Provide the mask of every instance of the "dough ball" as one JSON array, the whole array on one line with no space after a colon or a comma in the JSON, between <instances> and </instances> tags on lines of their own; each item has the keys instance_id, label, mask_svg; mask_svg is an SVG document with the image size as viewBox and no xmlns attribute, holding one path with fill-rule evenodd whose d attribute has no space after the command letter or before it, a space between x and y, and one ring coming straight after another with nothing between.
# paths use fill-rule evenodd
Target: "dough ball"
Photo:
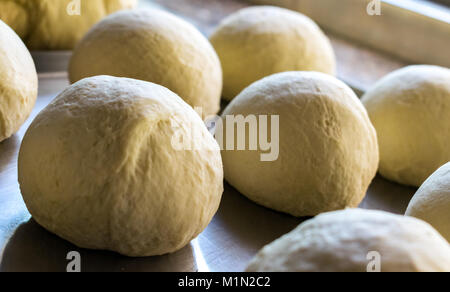
<instances>
[{"instance_id":1,"label":"dough ball","mask_svg":"<svg viewBox=\"0 0 450 292\"><path fill-rule=\"evenodd\" d=\"M73 5L78 1L70 0L0 0L0 18L12 27L32 50L71 50L75 45L94 24L107 15L122 9L128 9L136 6L138 0L84 0L80 1L80 14L78 15L76 10L78 7Z\"/></svg>"},{"instance_id":2,"label":"dough ball","mask_svg":"<svg viewBox=\"0 0 450 292\"><path fill-rule=\"evenodd\" d=\"M219 146L194 110L173 93L162 86L142 81L104 76L98 76L80 81L65 90L46 108L35 119L25 135L19 154L19 181L24 200L31 214L38 223L50 231L82 248L111 250L129 256L152 256L174 252L185 246L207 226L218 208L223 190L223 172ZM181 136L193 143L192 130L196 132L195 141L197 147L192 150L183 150L173 143L175 137Z\"/></svg>"},{"instance_id":3,"label":"dough ball","mask_svg":"<svg viewBox=\"0 0 450 292\"><path fill-rule=\"evenodd\" d=\"M450 70L442 67L424 65L407 67L394 72L383 78L363 96L363 102L367 109L372 122L377 130L380 150L380 167L379 172L386 178L399 183L418 187L438 168L450 160Z\"/></svg>"},{"instance_id":4,"label":"dough ball","mask_svg":"<svg viewBox=\"0 0 450 292\"><path fill-rule=\"evenodd\" d=\"M254 82L272 74L287 71L317 71L334 75L336 65L334 52L328 39L316 24L308 17L296 12L281 8L266 6L257 6L243 9L225 19L213 34L210 39L221 60L224 74L224 85L223 94L226 99L231 100L245 88Z\"/></svg>"},{"instance_id":5,"label":"dough ball","mask_svg":"<svg viewBox=\"0 0 450 292\"><path fill-rule=\"evenodd\" d=\"M447 163L435 172L420 188L411 201L406 212L406 215L415 217L423 220L431 224L435 228L450 242L450 163Z\"/></svg>"},{"instance_id":6,"label":"dough ball","mask_svg":"<svg viewBox=\"0 0 450 292\"><path fill-rule=\"evenodd\" d=\"M20 127L30 115L36 101L37 96L38 84L37 75L34 63L29 52L21 40L13 30L0 20L0 142L8 138L18 131Z\"/></svg>"},{"instance_id":7,"label":"dough ball","mask_svg":"<svg viewBox=\"0 0 450 292\"><path fill-rule=\"evenodd\" d=\"M29 27L30 18L28 14L26 4L32 0L0 0L0 19L12 28L21 38L25 37L28 31Z\"/></svg>"},{"instance_id":8,"label":"dough ball","mask_svg":"<svg viewBox=\"0 0 450 292\"><path fill-rule=\"evenodd\" d=\"M247 267L248 272L359 272L373 271L378 260L382 272L450 272L450 245L430 225L414 218L390 214L385 212L354 209L323 214L302 224L290 233L263 248Z\"/></svg>"},{"instance_id":9,"label":"dough ball","mask_svg":"<svg viewBox=\"0 0 450 292\"><path fill-rule=\"evenodd\" d=\"M194 26L171 14L159 10L143 9L134 11L119 12L108 17L95 26L84 38L75 50L69 66L69 79L74 82L86 77L105 74L115 76L133 78L152 82L165 86L176 93L192 106L201 107L203 116L215 114L219 111L222 86L222 72L219 60L214 50L208 41Z\"/></svg>"},{"instance_id":10,"label":"dough ball","mask_svg":"<svg viewBox=\"0 0 450 292\"><path fill-rule=\"evenodd\" d=\"M310 72L284 72L267 77L253 84L247 88L231 102L222 115L224 140L222 153L226 180L248 198L266 207L297 216L313 216L323 212L358 206L364 197L369 186L376 173L379 159L376 133L363 106L351 89L343 83L331 76L322 73ZM242 150L238 150L239 140L235 136L234 147L229 147L227 135L231 135L229 131L232 127L227 125L233 117L237 119L241 115L249 121L244 137L248 145ZM259 135L257 147L251 148L249 132L254 136ZM236 127L235 135L242 135L245 133ZM252 117L257 125L249 127ZM257 133L265 128L263 132L267 137ZM266 142L272 145L267 147Z\"/></svg>"}]
</instances>

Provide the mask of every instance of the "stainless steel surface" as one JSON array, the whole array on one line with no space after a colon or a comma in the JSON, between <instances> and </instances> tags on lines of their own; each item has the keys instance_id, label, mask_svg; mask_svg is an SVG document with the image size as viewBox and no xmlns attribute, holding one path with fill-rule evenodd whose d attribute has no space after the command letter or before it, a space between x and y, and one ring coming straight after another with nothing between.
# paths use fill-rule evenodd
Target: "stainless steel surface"
<instances>
[{"instance_id":1,"label":"stainless steel surface","mask_svg":"<svg viewBox=\"0 0 450 292\"><path fill-rule=\"evenodd\" d=\"M17 155L21 140L29 124L39 111L43 108L62 90L68 85L66 73L50 73L64 71L71 52L33 52L39 72L48 72L40 75L39 96L31 117L16 135L0 144L0 271L65 271L67 263L66 256L69 251L80 251L81 257L82 271L243 271L247 263L261 247L293 229L304 220L269 210L252 203L227 184L219 210L211 223L201 235L182 250L174 254L160 257L142 258L137 259L124 257L110 252L82 250L48 232L32 220L22 200L17 180ZM377 53L336 38L332 38L339 62L339 74L341 78L357 87L365 88L381 76L403 65ZM195 24L207 35L224 16L249 4L234 0L148 0L140 2L158 6L176 13ZM377 177L371 187L366 198L360 207L372 209L379 209L402 214L415 190L392 183Z\"/></svg>"},{"instance_id":2,"label":"stainless steel surface","mask_svg":"<svg viewBox=\"0 0 450 292\"><path fill-rule=\"evenodd\" d=\"M65 271L67 263L66 256L69 251L80 251L83 271L241 271L245 269L246 264L261 247L293 229L304 220L269 210L252 203L226 184L220 209L207 229L187 247L174 254L160 257L142 258L137 259L124 257L110 252L82 250L46 231L33 221L22 200L17 180L17 155L21 140L31 120L43 108L63 89L68 85L67 77L63 74L40 74L40 89L36 107L27 122L16 135L0 144L0 271ZM362 206L364 208L385 210L397 213L403 213L415 189L404 187L387 181L376 177Z\"/></svg>"},{"instance_id":3,"label":"stainless steel surface","mask_svg":"<svg viewBox=\"0 0 450 292\"><path fill-rule=\"evenodd\" d=\"M37 71L43 73L66 72L68 68L69 61L73 51L32 51L31 54L35 62L36 68Z\"/></svg>"}]
</instances>

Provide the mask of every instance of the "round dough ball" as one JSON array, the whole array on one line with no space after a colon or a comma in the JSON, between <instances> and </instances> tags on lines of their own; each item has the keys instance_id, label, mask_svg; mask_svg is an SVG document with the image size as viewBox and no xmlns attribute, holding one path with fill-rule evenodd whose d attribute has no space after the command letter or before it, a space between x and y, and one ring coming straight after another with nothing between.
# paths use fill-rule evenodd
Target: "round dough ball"
<instances>
[{"instance_id":1,"label":"round dough ball","mask_svg":"<svg viewBox=\"0 0 450 292\"><path fill-rule=\"evenodd\" d=\"M133 78L153 82L168 88L176 93L192 106L201 108L204 117L219 112L222 86L222 72L219 60L214 50L208 41L195 27L183 20L164 11L147 9L119 12L108 17L95 26L83 39L75 49L69 68L69 79L74 82L86 77L105 74L115 76Z\"/></svg>"},{"instance_id":2,"label":"round dough ball","mask_svg":"<svg viewBox=\"0 0 450 292\"><path fill-rule=\"evenodd\" d=\"M223 172L219 146L207 129L197 113L175 94L161 86L143 81L105 76L99 76L82 80L63 91L54 101L37 116L25 135L19 154L19 181L24 200L31 214L38 223L50 231L82 248L101 249L115 251L128 256L152 256L174 252L185 246L207 226L218 208L223 190ZM180 135L190 142L194 139L190 131L196 131L195 142L198 147L193 150L181 150L172 140Z\"/></svg>"},{"instance_id":3,"label":"round dough ball","mask_svg":"<svg viewBox=\"0 0 450 292\"><path fill-rule=\"evenodd\" d=\"M364 197L369 185L376 174L379 159L376 133L362 104L352 90L343 83L331 76L315 72L285 72L267 77L253 84L247 88L231 102L222 115L225 140L228 132L227 121L229 115L236 117L240 115L250 120L254 116L260 130L267 123L268 139L260 137L257 151L252 150L248 144L245 150L236 150L239 142L236 138L235 147L230 149L225 141L222 153L226 180L248 198L266 207L297 216L313 216L323 212L358 206ZM271 149L267 150L263 147L266 141L271 141ZM277 115L279 120L278 128L274 127ZM261 121L261 116L267 116L267 122ZM250 129L245 134L248 142Z\"/></svg>"},{"instance_id":4,"label":"round dough ball","mask_svg":"<svg viewBox=\"0 0 450 292\"><path fill-rule=\"evenodd\" d=\"M94 24L107 15L119 10L132 8L136 5L138 0L96 0L80 1L80 8L79 15L77 15L76 6L72 6L78 1L66 0L2 0L0 3L0 18L12 27L32 50L71 50L75 45Z\"/></svg>"},{"instance_id":5,"label":"round dough ball","mask_svg":"<svg viewBox=\"0 0 450 292\"><path fill-rule=\"evenodd\" d=\"M430 225L418 219L390 214L385 212L354 209L323 214L302 224L290 233L263 248L247 267L248 272L360 272L371 271L378 258L382 272L450 272L450 245Z\"/></svg>"},{"instance_id":6,"label":"round dough ball","mask_svg":"<svg viewBox=\"0 0 450 292\"><path fill-rule=\"evenodd\" d=\"M450 160L450 69L434 66L422 65L420 66L410 66L394 72L381 79L378 83L365 94L362 100L367 109L372 122L377 130L380 150L380 167L379 172L388 179L403 184L419 187L436 169Z\"/></svg>"},{"instance_id":7,"label":"round dough ball","mask_svg":"<svg viewBox=\"0 0 450 292\"><path fill-rule=\"evenodd\" d=\"M329 40L315 23L309 18L299 13L281 8L266 6L258 6L243 9L226 18L212 35L210 39L221 60L224 74L224 83L223 94L226 99L231 100L245 88L254 82L272 74L288 71L316 71L334 75L336 64L334 52Z\"/></svg>"},{"instance_id":8,"label":"round dough ball","mask_svg":"<svg viewBox=\"0 0 450 292\"><path fill-rule=\"evenodd\" d=\"M18 131L20 127L29 116L33 108L37 98L38 82L35 66L31 56L29 52L21 40L13 30L0 20L0 142L8 138Z\"/></svg>"},{"instance_id":9,"label":"round dough ball","mask_svg":"<svg viewBox=\"0 0 450 292\"><path fill-rule=\"evenodd\" d=\"M32 2L29 0L2 0L0 3L0 19L8 25L23 39L27 34L29 27L30 18L27 12L27 6L26 8L27 3Z\"/></svg>"},{"instance_id":10,"label":"round dough ball","mask_svg":"<svg viewBox=\"0 0 450 292\"><path fill-rule=\"evenodd\" d=\"M412 216L423 220L431 224L435 228L450 242L450 162L438 169L430 178L429 177L420 188L411 201L406 212L406 216Z\"/></svg>"}]
</instances>

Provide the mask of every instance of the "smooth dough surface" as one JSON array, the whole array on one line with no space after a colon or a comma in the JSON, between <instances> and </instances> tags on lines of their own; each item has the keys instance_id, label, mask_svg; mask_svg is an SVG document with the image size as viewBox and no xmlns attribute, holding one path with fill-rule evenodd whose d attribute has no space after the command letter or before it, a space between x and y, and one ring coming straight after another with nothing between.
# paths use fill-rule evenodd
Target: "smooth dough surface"
<instances>
[{"instance_id":1,"label":"smooth dough surface","mask_svg":"<svg viewBox=\"0 0 450 292\"><path fill-rule=\"evenodd\" d=\"M430 176L420 188L411 201L406 212L406 215L415 217L423 220L431 224L438 231L450 242L450 163L447 163Z\"/></svg>"},{"instance_id":2,"label":"smooth dough surface","mask_svg":"<svg viewBox=\"0 0 450 292\"><path fill-rule=\"evenodd\" d=\"M24 41L30 50L68 50L73 49L75 45L92 26L107 15L122 9L129 9L136 6L138 0L83 0L80 2L81 6L80 15L69 15L68 10L69 4L77 2L72 0L0 0L0 19L4 21L14 29Z\"/></svg>"},{"instance_id":3,"label":"smooth dough surface","mask_svg":"<svg viewBox=\"0 0 450 292\"><path fill-rule=\"evenodd\" d=\"M218 208L223 190L223 171L219 146L207 129L198 114L175 94L167 89L152 83L130 79L105 76L99 76L82 80L63 91L55 100L38 115L26 133L20 150L18 166L20 186L24 200L34 219L45 228L82 248L110 250L129 256L152 256L174 252L185 246L207 226ZM171 142L174 136L181 136L193 143L192 131L196 131L195 142L199 147L192 150L180 150Z\"/></svg>"},{"instance_id":4,"label":"smooth dough surface","mask_svg":"<svg viewBox=\"0 0 450 292\"><path fill-rule=\"evenodd\" d=\"M83 39L76 48L69 67L69 77L72 83L86 77L98 75L108 75L131 78L153 82L166 87L175 92L193 107L201 107L203 116L215 114L219 111L222 86L222 70L216 53L208 41L195 27L176 16L163 11L150 9L119 12L108 17L95 26Z\"/></svg>"},{"instance_id":5,"label":"smooth dough surface","mask_svg":"<svg viewBox=\"0 0 450 292\"><path fill-rule=\"evenodd\" d=\"M23 124L30 114L36 101L38 85L37 75L34 63L29 52L21 40L13 30L0 20L0 142L8 138L19 130L20 126Z\"/></svg>"},{"instance_id":6,"label":"smooth dough surface","mask_svg":"<svg viewBox=\"0 0 450 292\"><path fill-rule=\"evenodd\" d=\"M252 272L366 272L371 261L375 259L370 252L377 252L380 256L380 267L382 272L450 272L450 247L446 240L428 224L418 219L390 214L385 212L354 209L321 214L314 219L305 222L293 231L263 248L249 264L247 271Z\"/></svg>"},{"instance_id":7,"label":"smooth dough surface","mask_svg":"<svg viewBox=\"0 0 450 292\"><path fill-rule=\"evenodd\" d=\"M442 67L425 65L417 65L404 68L394 72L381 79L364 95L362 100L377 131L380 150L380 167L379 172L388 179L399 183L418 187L435 171L441 166L450 160L450 70Z\"/></svg>"},{"instance_id":8,"label":"smooth dough surface","mask_svg":"<svg viewBox=\"0 0 450 292\"><path fill-rule=\"evenodd\" d=\"M244 195L261 205L297 216L313 216L322 212L358 206L364 197L369 186L376 173L378 165L378 149L375 131L362 104L352 90L342 82L329 75L315 72L284 72L267 77L251 85L231 102L222 115L224 121L228 115L240 116L266 116L269 121L275 116L279 116L279 155L275 161L261 161L261 154L269 152L259 147L257 151L253 151L248 147L244 150L226 150L226 138L223 144L225 149L222 153L226 180ZM223 133L226 136L227 128L225 120ZM249 131L246 131L246 141L249 141Z\"/></svg>"},{"instance_id":9,"label":"smooth dough surface","mask_svg":"<svg viewBox=\"0 0 450 292\"><path fill-rule=\"evenodd\" d=\"M286 71L316 71L334 75L336 68L335 56L330 42L314 21L302 14L285 9L269 6L258 6L243 9L226 18L212 35L210 39L221 60L224 73L224 87L223 92L224 98L231 100L245 88L257 80L270 75Z\"/></svg>"}]
</instances>

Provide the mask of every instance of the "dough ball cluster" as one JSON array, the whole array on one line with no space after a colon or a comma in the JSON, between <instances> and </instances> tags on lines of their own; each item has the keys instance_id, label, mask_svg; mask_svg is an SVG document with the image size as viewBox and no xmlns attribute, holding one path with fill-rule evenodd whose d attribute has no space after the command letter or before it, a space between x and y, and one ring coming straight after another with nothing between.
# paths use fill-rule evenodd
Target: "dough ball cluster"
<instances>
[{"instance_id":1,"label":"dough ball cluster","mask_svg":"<svg viewBox=\"0 0 450 292\"><path fill-rule=\"evenodd\" d=\"M129 256L150 256L171 253L185 246L207 226L218 208L223 190L223 170L219 146L207 129L198 114L175 94L164 87L143 81L105 76L97 76L80 81L65 90L37 116L26 133L21 146L18 163L20 188L25 202L34 219L45 228L82 248L111 250ZM195 142L197 146L194 151L174 148L173 137L182 135L185 139L193 139L190 131L197 131Z\"/></svg>"},{"instance_id":2,"label":"dough ball cluster","mask_svg":"<svg viewBox=\"0 0 450 292\"><path fill-rule=\"evenodd\" d=\"M248 266L247 271L252 272L364 272L379 268L383 272L450 272L450 247L447 241L428 224L418 219L390 214L385 212L354 209L323 214L302 224L290 233L263 248Z\"/></svg>"},{"instance_id":3,"label":"dough ball cluster","mask_svg":"<svg viewBox=\"0 0 450 292\"><path fill-rule=\"evenodd\" d=\"M36 101L38 85L37 75L34 63L29 52L21 40L13 30L0 20L0 142L8 138L18 131L20 127L29 116Z\"/></svg>"},{"instance_id":4,"label":"dough ball cluster","mask_svg":"<svg viewBox=\"0 0 450 292\"><path fill-rule=\"evenodd\" d=\"M138 0L91 0L83 2L81 15L68 15L69 0L0 0L0 19L7 21L31 49L71 49L76 45L69 66L69 79L73 84L56 97L34 120L24 136L18 157L18 177L23 198L34 219L46 229L82 248L109 250L133 257L162 255L180 250L205 229L218 209L223 191L223 177L242 194L262 206L299 217L318 216L262 249L246 269L252 272L367 271L371 260L377 260L380 271L450 271L450 245L440 234L420 218L430 223L449 239L450 163L439 169L421 187L411 202L405 216L355 209L362 201L378 169L383 176L396 182L418 186L439 167L450 160L450 70L435 66L411 66L387 75L364 95L363 104L347 85L333 77L336 70L335 56L329 40L313 21L300 13L269 6L245 8L226 18L208 40L191 24L167 12L149 9L112 12L134 7ZM30 114L37 96L37 76L32 59L23 42L7 25L0 20L0 141L12 135ZM202 119L219 112L222 90L225 99L231 101L216 124L216 136L224 150L209 132Z\"/></svg>"},{"instance_id":5,"label":"dough ball cluster","mask_svg":"<svg viewBox=\"0 0 450 292\"><path fill-rule=\"evenodd\" d=\"M216 53L206 38L193 26L187 22L171 14L162 11L149 9L140 10L119 12L106 18L92 28L75 49L69 68L70 81L75 82L83 78L102 74L120 77L126 77L153 82L166 87L175 92L193 107L201 107L203 117L219 112L222 87L222 69Z\"/></svg>"},{"instance_id":6,"label":"dough ball cluster","mask_svg":"<svg viewBox=\"0 0 450 292\"><path fill-rule=\"evenodd\" d=\"M257 6L240 10L226 18L212 35L210 39L221 60L224 74L224 87L223 92L224 98L231 100L245 88L257 80L270 75L286 71L316 71L334 75L336 64L334 52L328 39L316 24L309 18L299 13L286 9L269 6Z\"/></svg>"},{"instance_id":7,"label":"dough ball cluster","mask_svg":"<svg viewBox=\"0 0 450 292\"><path fill-rule=\"evenodd\" d=\"M261 205L297 216L313 216L322 212L358 206L364 197L369 186L377 171L379 158L376 133L362 104L350 88L333 77L322 73L312 72L286 72L273 75L256 82L247 88L231 102L222 115L223 123L224 151L222 151L226 180L244 195ZM271 152L262 148L260 139L257 151L252 150L248 147L242 150L227 148L227 132L231 127L227 126L227 116L241 116L246 117L255 116L260 128L264 126L259 117L264 115L269 122L276 115L279 119L279 126L274 128L268 121L269 140L278 150L271 149L279 154L271 160L263 161L261 155ZM245 141L250 141L250 129L245 132ZM235 136L234 146L240 143Z\"/></svg>"},{"instance_id":8,"label":"dough ball cluster","mask_svg":"<svg viewBox=\"0 0 450 292\"><path fill-rule=\"evenodd\" d=\"M0 18L15 30L31 50L71 50L89 29L94 24L107 15L119 10L132 8L137 5L138 0L82 0L79 11L75 10L79 7L71 6L75 1L70 0L2 0L0 3Z\"/></svg>"},{"instance_id":9,"label":"dough ball cluster","mask_svg":"<svg viewBox=\"0 0 450 292\"><path fill-rule=\"evenodd\" d=\"M417 192L411 201L406 212L406 215L415 217L423 220L429 223L434 227L450 242L450 163L447 163L430 176Z\"/></svg>"},{"instance_id":10,"label":"dough ball cluster","mask_svg":"<svg viewBox=\"0 0 450 292\"><path fill-rule=\"evenodd\" d=\"M425 65L417 65L404 68L394 72L383 78L363 96L363 102L368 111L371 120L377 131L380 150L380 173L386 178L399 183L418 187L437 169L450 160L450 69L441 67Z\"/></svg>"}]
</instances>

